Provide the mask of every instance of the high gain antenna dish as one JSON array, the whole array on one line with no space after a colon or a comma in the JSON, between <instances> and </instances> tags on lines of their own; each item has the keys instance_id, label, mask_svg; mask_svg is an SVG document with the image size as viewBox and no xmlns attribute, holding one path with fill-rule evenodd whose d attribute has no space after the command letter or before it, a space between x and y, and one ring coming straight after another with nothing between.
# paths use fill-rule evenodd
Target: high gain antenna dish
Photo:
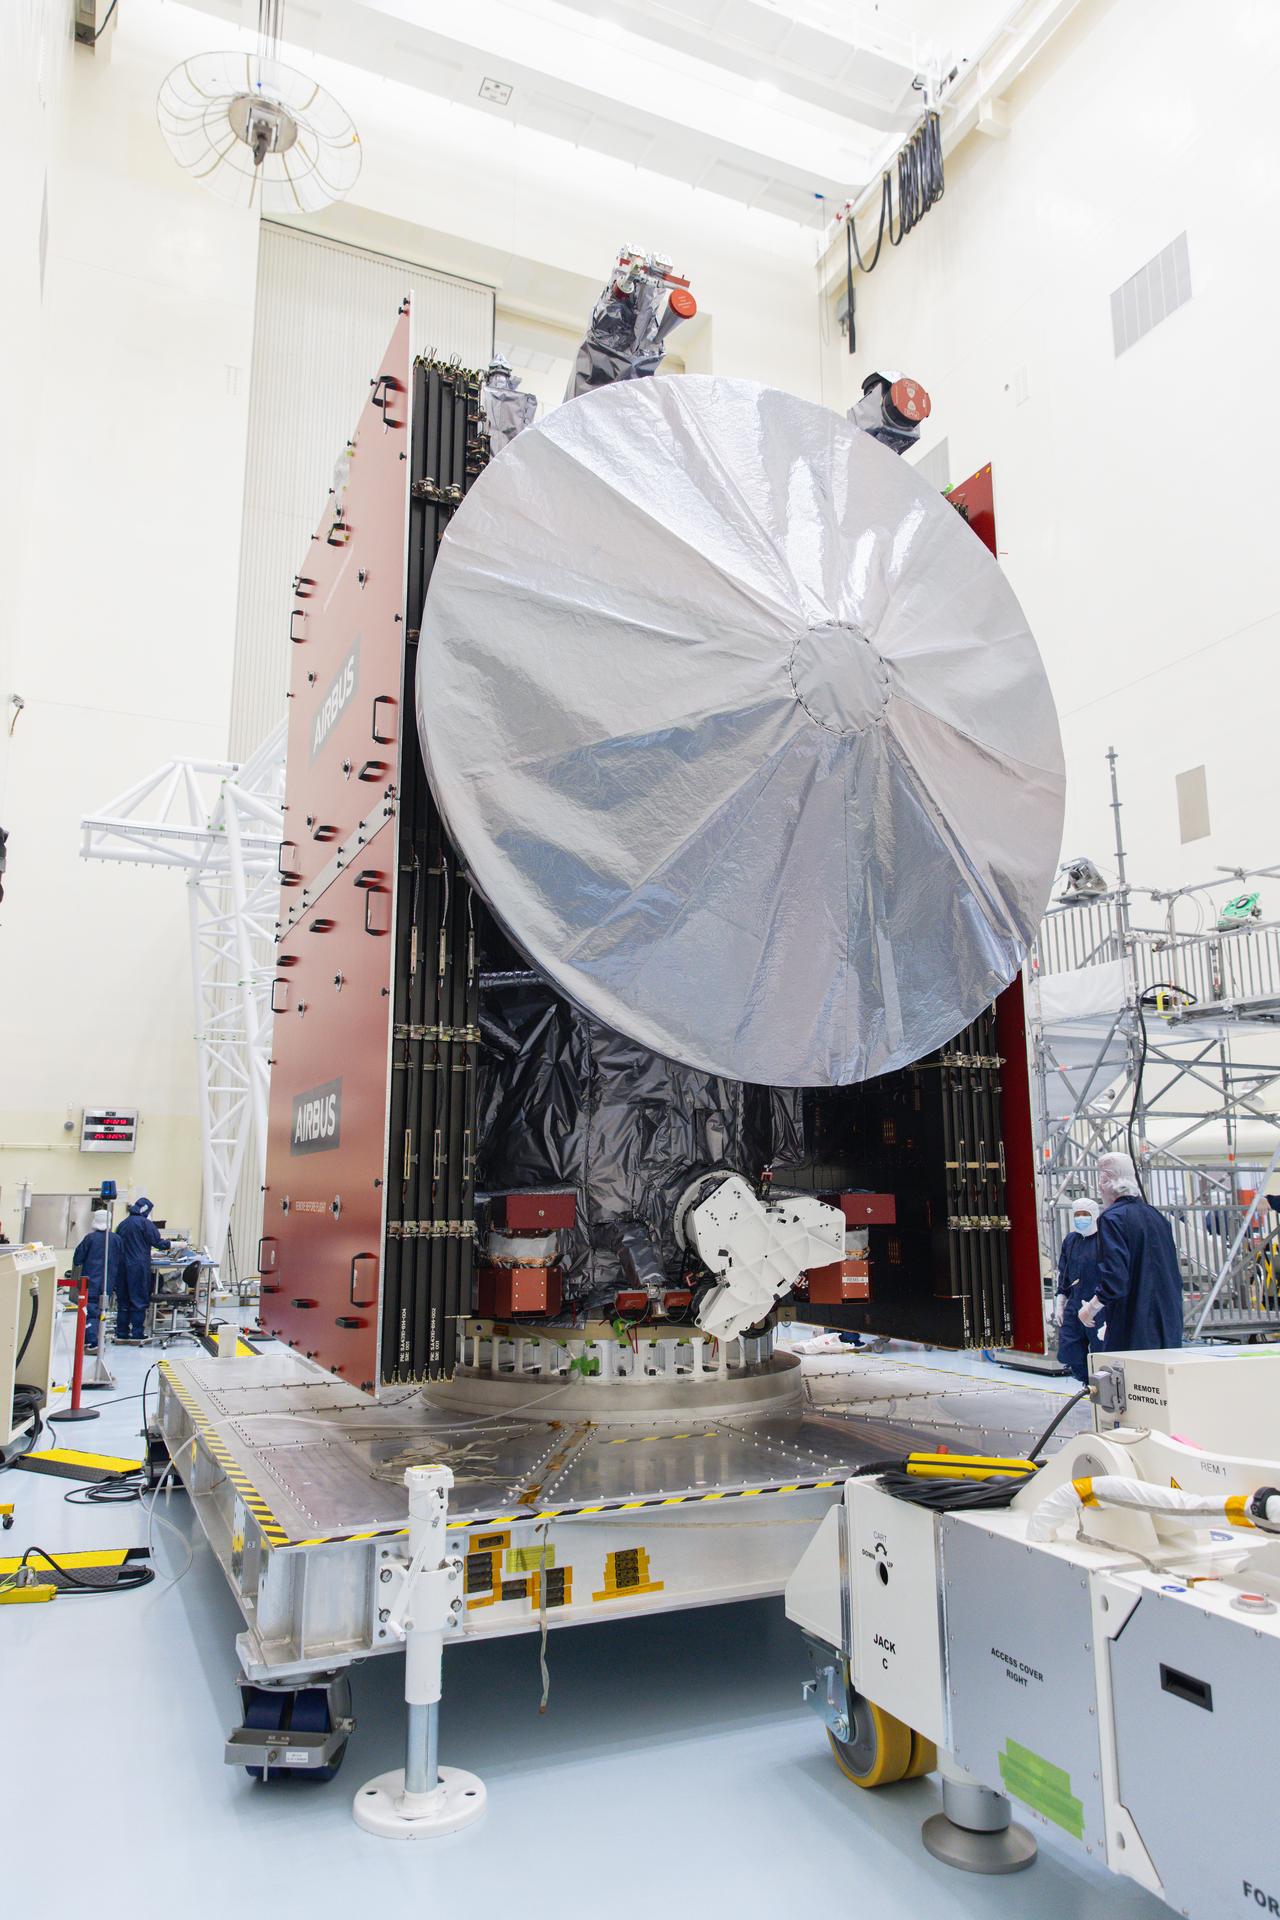
<instances>
[{"instance_id":1,"label":"high gain antenna dish","mask_svg":"<svg viewBox=\"0 0 1280 1920\"><path fill-rule=\"evenodd\" d=\"M349 116L333 96L307 76L277 59L283 0L259 0L258 46L254 52L213 52L192 57L172 70L161 85L156 110L165 141L181 166L225 202L267 214L313 212L348 195L362 165L359 136Z\"/></svg>"}]
</instances>

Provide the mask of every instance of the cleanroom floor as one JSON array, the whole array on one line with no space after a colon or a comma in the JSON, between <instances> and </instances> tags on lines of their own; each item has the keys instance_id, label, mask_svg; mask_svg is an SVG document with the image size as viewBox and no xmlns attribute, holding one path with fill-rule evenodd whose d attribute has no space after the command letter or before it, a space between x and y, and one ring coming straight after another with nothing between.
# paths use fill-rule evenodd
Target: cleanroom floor
<instances>
[{"instance_id":1,"label":"cleanroom floor","mask_svg":"<svg viewBox=\"0 0 1280 1920\"><path fill-rule=\"evenodd\" d=\"M356 1728L338 1779L321 1787L291 1780L262 1787L222 1764L222 1738L236 1716L234 1636L242 1622L223 1577L180 1491L160 1509L192 1539L190 1568L177 1541L156 1528L157 1582L137 1592L0 1609L1 1803L5 1807L4 1908L16 1914L54 1899L106 1916L179 1910L187 1920L345 1914L390 1901L442 1915L498 1906L565 1920L752 1920L796 1910L875 1915L878 1920L960 1920L1033 1914L1043 1920L1156 1920L1165 1906L1049 1837L1030 1873L993 1881L952 1873L923 1852L918 1827L940 1800L932 1779L863 1794L837 1772L818 1723L799 1698L808 1663L779 1600L566 1628L551 1637L551 1703L540 1717L536 1638L522 1635L451 1649L446 1659L440 1756L482 1775L489 1807L478 1827L443 1841L400 1846L362 1834L350 1820L350 1798L365 1780L402 1762L401 1662L378 1660L352 1672ZM144 1544L148 1519L141 1505L73 1507L63 1500L71 1482L14 1470L0 1476L0 1497L18 1509L0 1553ZM143 1379L153 1354L113 1350L118 1397L99 1395L100 1420L61 1430L61 1445L136 1455ZM957 1370L1007 1386L1009 1374L966 1357ZM894 1349L894 1357L928 1366L955 1360Z\"/></svg>"}]
</instances>

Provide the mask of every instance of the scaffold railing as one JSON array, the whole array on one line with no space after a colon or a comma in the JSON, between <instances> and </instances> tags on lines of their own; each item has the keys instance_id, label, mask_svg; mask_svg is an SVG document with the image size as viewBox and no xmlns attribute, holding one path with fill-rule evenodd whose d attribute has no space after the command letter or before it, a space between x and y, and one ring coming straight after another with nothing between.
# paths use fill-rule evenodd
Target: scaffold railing
<instances>
[{"instance_id":1,"label":"scaffold railing","mask_svg":"<svg viewBox=\"0 0 1280 1920\"><path fill-rule=\"evenodd\" d=\"M1046 977L1116 962L1131 964L1138 991L1169 985L1193 996L1198 1008L1280 1017L1280 922L1250 922L1228 930L1172 931L1166 927L1138 927L1128 923L1133 904L1118 892L1076 905L1055 905L1046 915L1029 960L1033 975Z\"/></svg>"}]
</instances>

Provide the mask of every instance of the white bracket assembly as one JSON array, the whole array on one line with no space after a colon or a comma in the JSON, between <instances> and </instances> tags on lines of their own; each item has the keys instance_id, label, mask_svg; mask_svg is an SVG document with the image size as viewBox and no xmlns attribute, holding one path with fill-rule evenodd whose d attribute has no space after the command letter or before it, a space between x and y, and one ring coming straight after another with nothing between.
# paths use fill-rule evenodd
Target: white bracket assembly
<instances>
[{"instance_id":1,"label":"white bracket assembly","mask_svg":"<svg viewBox=\"0 0 1280 1920\"><path fill-rule=\"evenodd\" d=\"M397 1566L384 1566L380 1579L380 1602L386 1607L388 1628L405 1643L406 1765L377 1777L356 1792L352 1811L358 1826L379 1837L407 1840L444 1836L475 1821L484 1811L487 1791L475 1774L438 1764L438 1714L442 1688L442 1657L445 1634L456 1622L462 1606L462 1561L448 1554L446 1527L452 1472L442 1465L407 1468L404 1476L409 1495L409 1557Z\"/></svg>"},{"instance_id":2,"label":"white bracket assembly","mask_svg":"<svg viewBox=\"0 0 1280 1920\"><path fill-rule=\"evenodd\" d=\"M806 1194L782 1194L760 1200L742 1177L729 1173L700 1200L686 1194L677 1213L677 1229L718 1283L697 1309L697 1322L704 1332L722 1341L732 1339L761 1320L806 1271L843 1260L845 1249L845 1220L841 1210Z\"/></svg>"}]
</instances>

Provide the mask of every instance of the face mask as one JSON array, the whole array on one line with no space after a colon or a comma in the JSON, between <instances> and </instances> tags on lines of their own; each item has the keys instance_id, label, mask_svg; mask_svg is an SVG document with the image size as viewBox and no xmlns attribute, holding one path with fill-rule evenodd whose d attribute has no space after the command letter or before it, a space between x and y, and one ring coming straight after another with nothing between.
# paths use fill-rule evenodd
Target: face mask
<instances>
[{"instance_id":1,"label":"face mask","mask_svg":"<svg viewBox=\"0 0 1280 1920\"><path fill-rule=\"evenodd\" d=\"M1075 1230L1085 1236L1089 1236L1096 1232L1097 1221L1090 1214L1079 1214L1073 1216L1073 1226Z\"/></svg>"}]
</instances>

